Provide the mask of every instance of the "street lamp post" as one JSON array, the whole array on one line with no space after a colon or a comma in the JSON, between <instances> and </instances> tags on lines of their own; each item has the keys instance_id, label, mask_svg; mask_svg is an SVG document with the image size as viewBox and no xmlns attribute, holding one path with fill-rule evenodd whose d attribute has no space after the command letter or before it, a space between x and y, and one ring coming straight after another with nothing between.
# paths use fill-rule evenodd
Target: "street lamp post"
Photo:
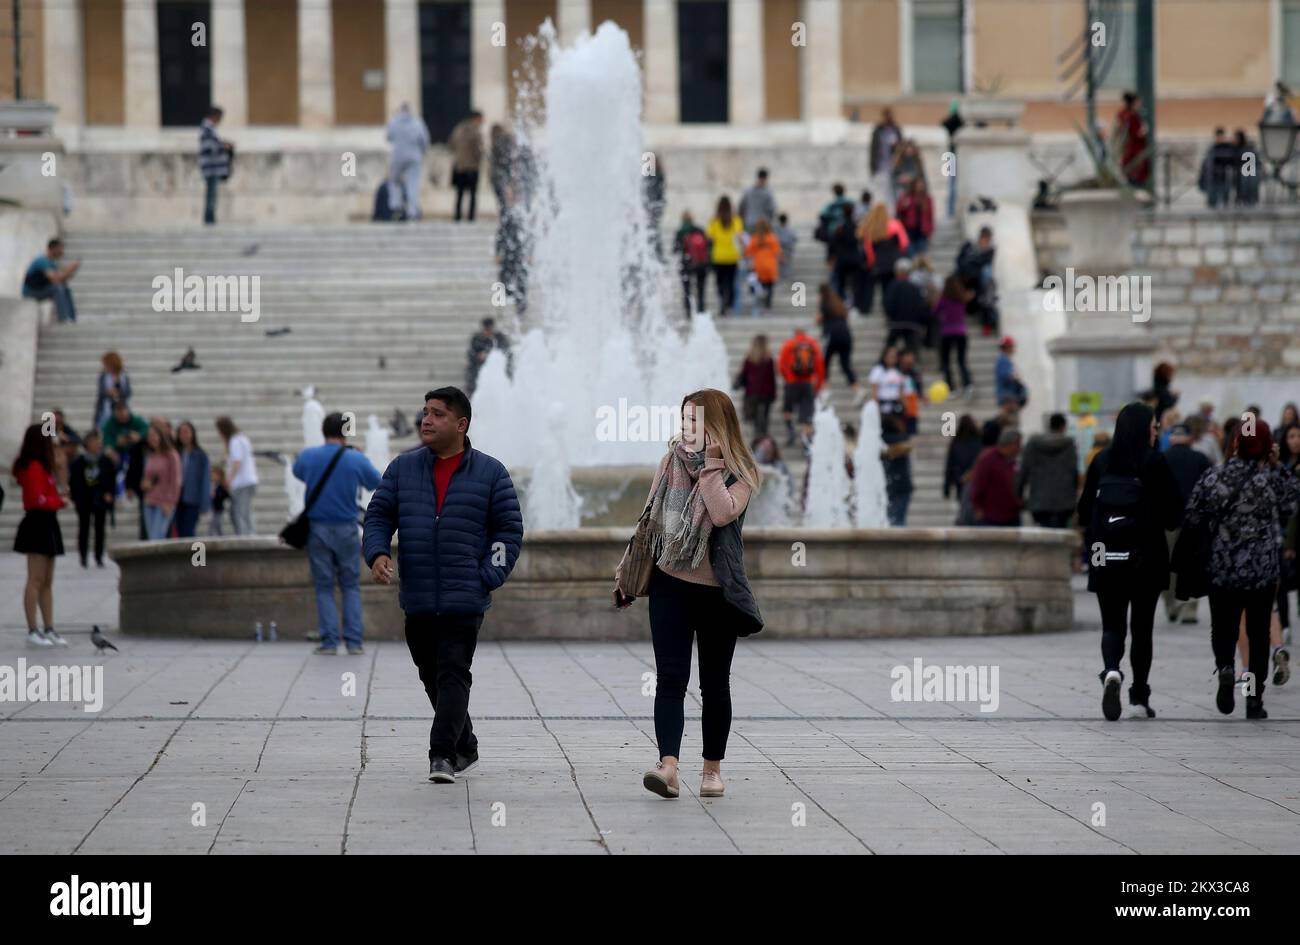
<instances>
[{"instance_id":1,"label":"street lamp post","mask_svg":"<svg viewBox=\"0 0 1300 945\"><path fill-rule=\"evenodd\" d=\"M1273 167L1273 178L1276 183L1286 188L1294 199L1298 187L1297 183L1283 179L1282 170L1294 154L1297 136L1300 130L1290 109L1270 107L1264 113L1259 122L1260 146L1264 157Z\"/></svg>"}]
</instances>

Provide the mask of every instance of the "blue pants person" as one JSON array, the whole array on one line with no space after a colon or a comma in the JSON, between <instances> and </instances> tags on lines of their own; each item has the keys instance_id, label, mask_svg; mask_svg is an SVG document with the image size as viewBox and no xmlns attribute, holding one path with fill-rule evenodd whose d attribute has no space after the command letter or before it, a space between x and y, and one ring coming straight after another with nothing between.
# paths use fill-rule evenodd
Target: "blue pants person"
<instances>
[{"instance_id":1,"label":"blue pants person","mask_svg":"<svg viewBox=\"0 0 1300 945\"><path fill-rule=\"evenodd\" d=\"M316 598L321 647L336 648L339 642L339 624L334 592L336 583L341 588L343 608L343 638L349 649L362 647L362 609L360 589L361 545L357 525L353 522L311 522L307 550Z\"/></svg>"},{"instance_id":2,"label":"blue pants person","mask_svg":"<svg viewBox=\"0 0 1300 945\"><path fill-rule=\"evenodd\" d=\"M203 223L209 225L215 224L215 219L219 182L220 178L216 176L206 176L205 181L205 201Z\"/></svg>"},{"instance_id":3,"label":"blue pants person","mask_svg":"<svg viewBox=\"0 0 1300 945\"><path fill-rule=\"evenodd\" d=\"M51 283L39 289L23 289L23 297L39 300L54 299L58 322L76 322L76 312L75 305L71 291L66 283Z\"/></svg>"}]
</instances>

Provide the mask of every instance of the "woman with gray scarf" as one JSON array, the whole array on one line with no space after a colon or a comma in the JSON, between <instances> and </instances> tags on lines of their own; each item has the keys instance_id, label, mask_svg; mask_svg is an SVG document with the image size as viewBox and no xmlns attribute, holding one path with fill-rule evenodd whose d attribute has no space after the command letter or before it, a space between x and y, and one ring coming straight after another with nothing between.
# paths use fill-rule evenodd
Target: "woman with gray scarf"
<instances>
[{"instance_id":1,"label":"woman with gray scarf","mask_svg":"<svg viewBox=\"0 0 1300 945\"><path fill-rule=\"evenodd\" d=\"M730 397L719 390L708 389L688 394L682 402L682 433L670 441L668 451L659 464L647 499L648 521L655 561L649 589L649 612L656 663L655 730L661 760L642 778L645 788L665 798L679 797L678 761L684 726L683 704L690 671L692 639L698 641L703 740L703 768L700 797L720 797L726 789L720 771L731 723L730 668L737 639L762 630L762 617L745 576L741 532L745 508L761 484L758 469L741 433L740 424ZM615 593L621 607L633 601L622 585L627 554L617 568Z\"/></svg>"}]
</instances>

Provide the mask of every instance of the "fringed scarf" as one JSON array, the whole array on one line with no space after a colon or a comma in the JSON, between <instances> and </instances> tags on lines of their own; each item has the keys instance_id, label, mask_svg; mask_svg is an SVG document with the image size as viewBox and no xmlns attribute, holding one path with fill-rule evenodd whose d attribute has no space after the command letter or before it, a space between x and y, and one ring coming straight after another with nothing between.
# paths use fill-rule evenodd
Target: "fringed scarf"
<instances>
[{"instance_id":1,"label":"fringed scarf","mask_svg":"<svg viewBox=\"0 0 1300 945\"><path fill-rule=\"evenodd\" d=\"M682 571L696 568L706 559L712 526L704 503L699 494L699 476L704 466L704 454L691 452L680 442L669 455L668 463L650 504L649 525L656 559L661 568Z\"/></svg>"}]
</instances>

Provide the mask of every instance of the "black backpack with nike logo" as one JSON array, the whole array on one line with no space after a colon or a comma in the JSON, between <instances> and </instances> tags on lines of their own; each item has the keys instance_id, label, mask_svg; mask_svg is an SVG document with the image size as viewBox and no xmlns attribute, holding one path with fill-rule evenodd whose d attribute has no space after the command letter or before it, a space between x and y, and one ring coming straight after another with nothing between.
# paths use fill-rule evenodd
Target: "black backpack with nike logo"
<instances>
[{"instance_id":1,"label":"black backpack with nike logo","mask_svg":"<svg viewBox=\"0 0 1300 945\"><path fill-rule=\"evenodd\" d=\"M1104 558L1097 560L1090 546L1088 555L1104 573L1133 575L1141 565L1143 485L1137 476L1106 474L1101 476L1097 488L1090 526L1090 539L1094 546L1100 542Z\"/></svg>"}]
</instances>

